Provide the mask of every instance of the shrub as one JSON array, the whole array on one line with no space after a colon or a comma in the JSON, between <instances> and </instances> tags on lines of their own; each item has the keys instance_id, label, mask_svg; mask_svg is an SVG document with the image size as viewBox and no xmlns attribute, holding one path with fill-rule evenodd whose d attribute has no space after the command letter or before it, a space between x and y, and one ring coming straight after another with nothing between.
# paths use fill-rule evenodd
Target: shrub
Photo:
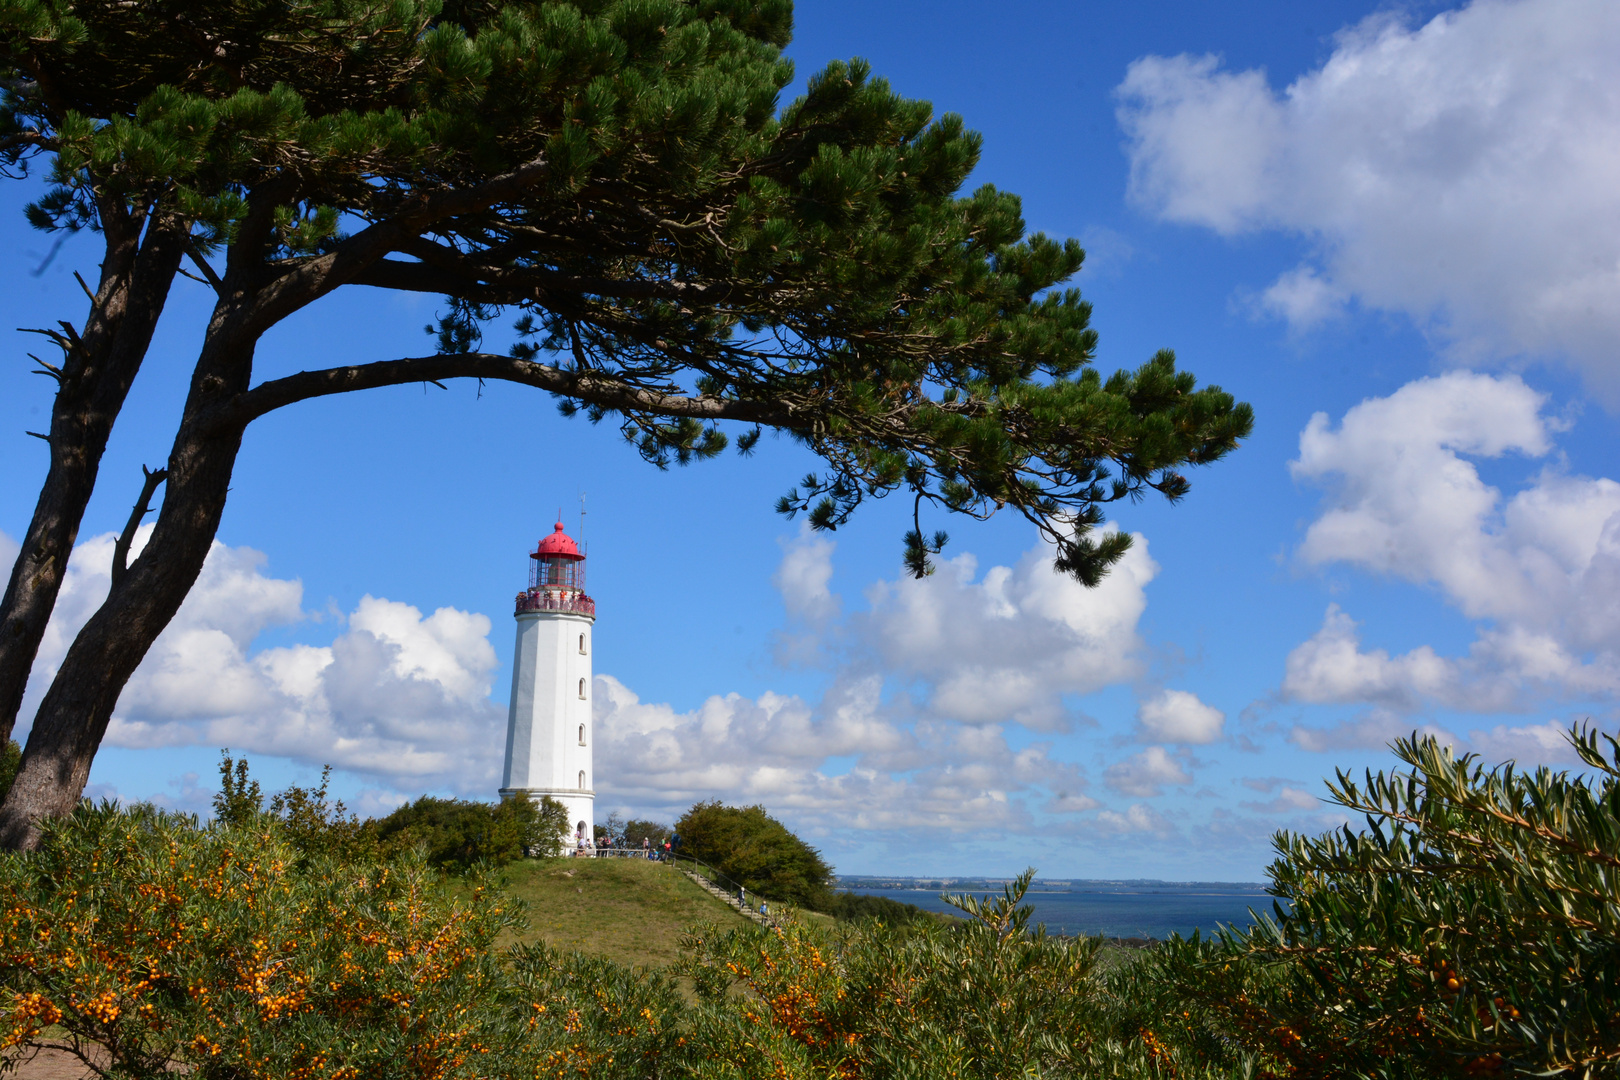
<instances>
[{"instance_id":1,"label":"shrub","mask_svg":"<svg viewBox=\"0 0 1620 1080\"><path fill-rule=\"evenodd\" d=\"M846 892L832 893L820 910L842 921L855 921L865 919L873 919L892 925L902 925L913 921L932 917L930 913L919 907L881 896Z\"/></svg>"},{"instance_id":2,"label":"shrub","mask_svg":"<svg viewBox=\"0 0 1620 1080\"><path fill-rule=\"evenodd\" d=\"M561 853L562 838L568 827L566 808L548 797L537 803L522 794L493 804L424 796L381 819L368 823L371 832L387 851L423 846L429 865L464 873L477 864L500 865L530 854L549 858Z\"/></svg>"},{"instance_id":3,"label":"shrub","mask_svg":"<svg viewBox=\"0 0 1620 1080\"><path fill-rule=\"evenodd\" d=\"M419 861L379 866L302 853L290 843L284 823L265 814L240 827L221 822L202 828L190 816L85 804L68 817L49 821L38 852L0 857L0 993L5 1021L0 1046L13 1053L26 1044L55 1043L88 1061L97 1045L111 1057L111 1075L159 1077L175 1061L205 1080L265 1076L336 1080L347 1077L456 1078L488 1075L498 1048L510 1045L517 1022L502 998L503 975L492 948L497 933L515 923L511 908L479 888L460 901L438 886L436 875Z\"/></svg>"},{"instance_id":4,"label":"shrub","mask_svg":"<svg viewBox=\"0 0 1620 1080\"><path fill-rule=\"evenodd\" d=\"M89 807L48 825L41 851L0 854L0 1072L26 1044L56 1043L89 1058L96 1043L112 1057L106 1075L157 1077L177 1063L204 1080L265 1076L318 1080L491 1078L887 1080L1095 1077L1212 1080L1525 1076L1612 1078L1620 1071L1620 913L1613 881L1620 866L1620 745L1580 728L1570 736L1593 778L1548 770L1487 769L1416 737L1395 745L1406 769L1330 785L1337 803L1364 816L1367 827L1311 838L1279 834L1271 889L1288 903L1251 931L1168 941L1100 971L1100 939L1057 939L1029 929L1028 871L996 899L955 898L961 920L879 918L817 925L786 916L778 928L694 929L681 967L691 1001L671 979L533 945L498 955L493 940L519 918L480 886L446 881L415 855L389 862L319 838L347 821L318 789L270 804L234 763L213 825L147 808ZM732 829L738 847L786 845L765 812L701 805L687 818ZM821 894L862 909L875 899Z\"/></svg>"},{"instance_id":5,"label":"shrub","mask_svg":"<svg viewBox=\"0 0 1620 1080\"><path fill-rule=\"evenodd\" d=\"M699 995L711 1003L738 998L737 985L745 990L735 1014L739 1040L772 1047L785 1037L798 1047L805 1066L801 1075L862 1077L871 1080L949 1076L971 1078L1090 1075L1099 1062L1094 1035L1100 985L1094 976L1100 939L1061 939L1026 930L1032 909L1020 903L1034 872L1029 870L994 901L955 897L967 920L953 929L931 919L900 928L869 923L837 935L790 919L778 932L740 931L694 940L695 954L684 969Z\"/></svg>"},{"instance_id":6,"label":"shrub","mask_svg":"<svg viewBox=\"0 0 1620 1080\"><path fill-rule=\"evenodd\" d=\"M667 824L641 819L630 819L624 826L623 834L624 842L629 846L639 848L645 839L651 847L659 847L673 830Z\"/></svg>"},{"instance_id":7,"label":"shrub","mask_svg":"<svg viewBox=\"0 0 1620 1080\"><path fill-rule=\"evenodd\" d=\"M1246 934L1226 934L1218 941L1173 942L1151 961L1156 979L1179 994L1184 1015L1197 1020L1202 1037L1246 1048L1281 1076L1462 1077L1501 1074L1613 1077L1620 1067L1620 910L1620 743L1576 727L1568 738L1597 781L1543 768L1526 775L1510 764L1486 770L1473 755L1457 758L1433 738L1400 740L1393 748L1408 770L1366 775L1360 784L1342 771L1329 787L1334 803L1363 816L1366 826L1316 838L1279 834L1270 890L1291 904Z\"/></svg>"},{"instance_id":8,"label":"shrub","mask_svg":"<svg viewBox=\"0 0 1620 1080\"><path fill-rule=\"evenodd\" d=\"M676 823L675 831L682 839L682 853L710 864L751 891L771 899L791 903L817 910L831 901L827 885L831 870L816 851L757 805L741 808L728 807L713 801L696 804Z\"/></svg>"}]
</instances>

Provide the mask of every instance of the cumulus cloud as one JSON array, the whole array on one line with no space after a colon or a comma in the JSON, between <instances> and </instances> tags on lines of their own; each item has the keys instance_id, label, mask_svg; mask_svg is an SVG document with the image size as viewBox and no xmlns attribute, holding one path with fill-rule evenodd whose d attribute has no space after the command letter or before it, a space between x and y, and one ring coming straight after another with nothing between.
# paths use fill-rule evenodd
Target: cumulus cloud
<instances>
[{"instance_id":1,"label":"cumulus cloud","mask_svg":"<svg viewBox=\"0 0 1620 1080\"><path fill-rule=\"evenodd\" d=\"M1362 650L1357 624L1335 604L1329 605L1322 628L1288 655L1282 690L1287 699L1310 703L1349 703L1370 702L1409 711L1419 708L1429 699L1438 699L1454 705L1461 703L1466 692L1484 689L1476 686L1465 686L1457 661L1440 657L1429 645L1393 658L1385 649ZM1511 687L1499 681L1483 696L1499 706L1511 704Z\"/></svg>"},{"instance_id":2,"label":"cumulus cloud","mask_svg":"<svg viewBox=\"0 0 1620 1080\"><path fill-rule=\"evenodd\" d=\"M262 552L214 543L196 585L121 694L105 744L130 748L202 745L280 756L314 765L331 764L389 784L484 794L496 787L505 712L488 700L496 658L488 639L490 620L485 616L443 607L429 616L406 604L365 596L329 646L292 645L251 651L263 630L303 619L301 583L267 576ZM30 679L29 697L36 706L73 638L107 594L114 536L106 533L76 546L52 620ZM149 527L137 537L143 546Z\"/></svg>"},{"instance_id":3,"label":"cumulus cloud","mask_svg":"<svg viewBox=\"0 0 1620 1080\"><path fill-rule=\"evenodd\" d=\"M1282 690L1284 698L1311 703L1364 702L1406 712L1432 704L1475 712L1527 707L1538 697L1609 698L1620 689L1620 484L1544 468L1509 497L1483 480L1474 459L1550 456L1557 426L1543 414L1544 399L1517 378L1456 372L1407 384L1389 397L1370 399L1350 409L1337 426L1319 412L1301 434L1299 456L1289 465L1295 477L1328 488L1327 504L1308 528L1298 556L1310 566L1343 563L1437 588L1464 615L1481 623L1468 655L1445 658L1426 645L1400 655L1363 647L1351 615L1330 605L1320 630L1290 654Z\"/></svg>"},{"instance_id":4,"label":"cumulus cloud","mask_svg":"<svg viewBox=\"0 0 1620 1080\"><path fill-rule=\"evenodd\" d=\"M872 610L855 622L860 640L895 677L921 683L929 710L939 717L968 724L1015 722L1036 730L1064 730L1072 720L1062 696L1087 693L1135 678L1143 670L1138 622L1146 605L1145 588L1158 571L1141 536L1101 585L1091 590L1053 569L1051 548L1043 542L1026 553L1015 567L993 567L976 581L977 562L971 554L944 561L935 575L919 580L907 577L875 585L866 592Z\"/></svg>"},{"instance_id":5,"label":"cumulus cloud","mask_svg":"<svg viewBox=\"0 0 1620 1080\"><path fill-rule=\"evenodd\" d=\"M1085 793L1086 779L1076 766L1051 759L1046 744L1014 749L998 727L969 726L909 717L883 702L879 678L836 684L816 706L797 697L766 694L752 700L735 694L712 697L691 712L678 712L665 704L646 703L611 676L597 676L593 708L600 801L624 803L648 812L676 815L698 799L718 797L733 803L760 802L814 830L861 829L976 833L987 829L1026 832L1036 827L1035 811L1075 813L1098 805ZM841 774L827 767L831 758L854 758L854 764Z\"/></svg>"},{"instance_id":6,"label":"cumulus cloud","mask_svg":"<svg viewBox=\"0 0 1620 1080\"><path fill-rule=\"evenodd\" d=\"M1459 740L1449 732L1432 724L1416 725L1408 718L1385 709L1373 708L1355 717L1343 720L1326 727L1295 725L1288 734L1289 741L1306 751L1321 752L1355 749L1373 749L1387 746L1397 739L1416 733L1420 736L1433 736L1444 745L1455 746Z\"/></svg>"},{"instance_id":7,"label":"cumulus cloud","mask_svg":"<svg viewBox=\"0 0 1620 1080\"><path fill-rule=\"evenodd\" d=\"M1274 797L1263 802L1257 801L1244 802L1240 804L1243 808L1265 814L1296 813L1323 809L1323 804L1321 798L1299 787L1282 786Z\"/></svg>"},{"instance_id":8,"label":"cumulus cloud","mask_svg":"<svg viewBox=\"0 0 1620 1080\"><path fill-rule=\"evenodd\" d=\"M1137 711L1138 736L1142 741L1201 745L1214 742L1222 738L1225 713L1204 703L1193 693L1176 690L1165 690L1141 703Z\"/></svg>"},{"instance_id":9,"label":"cumulus cloud","mask_svg":"<svg viewBox=\"0 0 1620 1080\"><path fill-rule=\"evenodd\" d=\"M806 524L794 540L783 543L783 557L772 579L782 598L789 615L817 626L823 625L840 612L840 601L829 589L832 573L832 557L836 546L833 541L812 532Z\"/></svg>"},{"instance_id":10,"label":"cumulus cloud","mask_svg":"<svg viewBox=\"0 0 1620 1080\"><path fill-rule=\"evenodd\" d=\"M1120 121L1128 136L1133 200L1166 220L1202 225L1227 236L1266 228L1294 232L1315 242L1316 258L1284 273L1260 298L1261 306L1301 327L1320 322L1354 298L1367 306L1407 314L1467 355L1566 354L1611 398L1620 398L1620 204L1613 181L1620 169L1620 7L1607 0L1478 0L1416 28L1385 12L1339 33L1331 58L1278 93L1260 70L1229 71L1213 56L1144 57L1131 64L1118 91Z\"/></svg>"},{"instance_id":11,"label":"cumulus cloud","mask_svg":"<svg viewBox=\"0 0 1620 1080\"><path fill-rule=\"evenodd\" d=\"M1108 767L1104 777L1106 785L1112 790L1123 795L1141 798L1149 798L1161 795L1166 785L1186 785L1192 783L1193 777L1180 762L1162 746L1151 746L1133 756Z\"/></svg>"},{"instance_id":12,"label":"cumulus cloud","mask_svg":"<svg viewBox=\"0 0 1620 1080\"><path fill-rule=\"evenodd\" d=\"M1431 737L1458 753L1475 752L1487 766L1510 760L1526 764L1575 765L1581 764L1567 737L1568 723L1553 721L1518 725L1498 724L1488 728L1467 730L1466 738L1433 723L1416 724L1407 716L1376 707L1360 715L1322 728L1295 724L1287 738L1302 749L1315 752L1374 749L1387 746L1398 739L1412 736ZM1257 804L1244 803L1251 809Z\"/></svg>"},{"instance_id":13,"label":"cumulus cloud","mask_svg":"<svg viewBox=\"0 0 1620 1080\"><path fill-rule=\"evenodd\" d=\"M1568 725L1556 722L1515 726L1498 724L1487 730L1474 730L1469 732L1469 746L1489 762L1512 760L1552 764L1579 765L1580 761L1567 737Z\"/></svg>"},{"instance_id":14,"label":"cumulus cloud","mask_svg":"<svg viewBox=\"0 0 1620 1080\"><path fill-rule=\"evenodd\" d=\"M1106 830L1117 833L1144 833L1165 834L1173 831L1173 826L1166 817L1146 805L1138 803L1130 806L1123 812L1108 810L1099 811L1096 822Z\"/></svg>"}]
</instances>

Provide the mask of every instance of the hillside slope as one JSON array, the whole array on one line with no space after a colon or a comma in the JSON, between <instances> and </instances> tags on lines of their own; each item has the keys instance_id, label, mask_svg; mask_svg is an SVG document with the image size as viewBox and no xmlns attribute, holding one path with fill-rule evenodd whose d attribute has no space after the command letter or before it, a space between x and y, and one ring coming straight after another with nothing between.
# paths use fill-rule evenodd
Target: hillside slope
<instances>
[{"instance_id":1,"label":"hillside slope","mask_svg":"<svg viewBox=\"0 0 1620 1080\"><path fill-rule=\"evenodd\" d=\"M556 859L519 861L505 866L497 876L510 894L528 903L529 929L516 940L543 940L554 948L575 950L628 965L655 968L666 966L677 958L680 938L689 927L704 921L726 927L745 924L741 915L668 866L639 859Z\"/></svg>"}]
</instances>

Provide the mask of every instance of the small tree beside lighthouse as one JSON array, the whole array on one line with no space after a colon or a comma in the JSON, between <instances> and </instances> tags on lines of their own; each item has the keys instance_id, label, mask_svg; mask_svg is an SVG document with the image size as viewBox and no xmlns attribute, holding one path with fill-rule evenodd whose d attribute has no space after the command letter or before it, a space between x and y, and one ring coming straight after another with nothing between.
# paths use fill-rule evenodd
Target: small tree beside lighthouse
<instances>
[{"instance_id":1,"label":"small tree beside lighthouse","mask_svg":"<svg viewBox=\"0 0 1620 1080\"><path fill-rule=\"evenodd\" d=\"M585 555L559 522L530 555L529 587L515 597L516 641L503 781L500 793L504 798L523 793L537 801L547 796L567 808L573 836L591 840L594 822L591 703L591 659L595 604L586 592Z\"/></svg>"}]
</instances>

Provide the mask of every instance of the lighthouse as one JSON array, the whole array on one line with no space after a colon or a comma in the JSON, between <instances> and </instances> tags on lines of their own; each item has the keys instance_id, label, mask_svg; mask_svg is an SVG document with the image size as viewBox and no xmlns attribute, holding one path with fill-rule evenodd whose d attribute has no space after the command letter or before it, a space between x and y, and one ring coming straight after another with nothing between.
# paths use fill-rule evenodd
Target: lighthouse
<instances>
[{"instance_id":1,"label":"lighthouse","mask_svg":"<svg viewBox=\"0 0 1620 1080\"><path fill-rule=\"evenodd\" d=\"M530 555L529 587L515 597L516 642L502 789L503 798L524 792L537 801L547 795L567 808L574 836L590 842L593 836L594 776L592 769L591 660L595 602L586 594L585 555L559 522Z\"/></svg>"}]
</instances>

